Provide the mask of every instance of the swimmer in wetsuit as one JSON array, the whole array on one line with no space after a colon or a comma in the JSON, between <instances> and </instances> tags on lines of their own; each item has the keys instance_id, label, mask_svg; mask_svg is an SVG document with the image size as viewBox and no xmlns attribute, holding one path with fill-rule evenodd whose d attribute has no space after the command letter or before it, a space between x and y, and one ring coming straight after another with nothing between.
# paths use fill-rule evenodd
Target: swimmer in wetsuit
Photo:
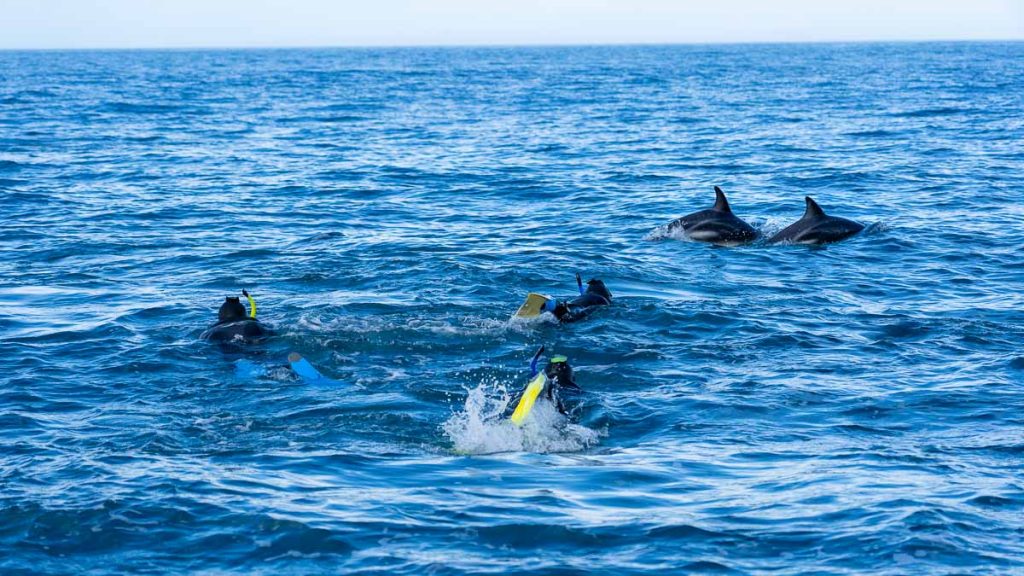
<instances>
[{"instance_id":1,"label":"swimmer in wetsuit","mask_svg":"<svg viewBox=\"0 0 1024 576\"><path fill-rule=\"evenodd\" d=\"M558 301L550 297L535 293L528 294L527 299L515 314L519 318L531 318L539 316L545 312L550 313L561 322L572 322L584 318L594 311L597 307L611 305L612 295L602 281L598 279L592 279L587 282L587 289L583 288L581 276L577 273L576 278L580 296L571 300Z\"/></svg>"},{"instance_id":2,"label":"swimmer in wetsuit","mask_svg":"<svg viewBox=\"0 0 1024 576\"><path fill-rule=\"evenodd\" d=\"M572 410L568 409L565 403L566 398L578 395L582 389L576 384L572 368L568 362L567 357L559 355L551 358L542 372L538 373L537 368L537 363L545 348L541 347L531 361L531 380L524 389L509 405L516 407L509 417L514 424L521 426L532 410L537 401L544 401L551 402L559 413L568 416Z\"/></svg>"},{"instance_id":3,"label":"swimmer in wetsuit","mask_svg":"<svg viewBox=\"0 0 1024 576\"><path fill-rule=\"evenodd\" d=\"M579 297L566 301L557 302L549 311L561 322L572 322L584 318L594 311L596 307L610 305L612 297L611 293L600 279L594 279L588 280L586 290L582 288L581 276L577 273L577 283L581 293Z\"/></svg>"},{"instance_id":4,"label":"swimmer in wetsuit","mask_svg":"<svg viewBox=\"0 0 1024 576\"><path fill-rule=\"evenodd\" d=\"M250 343L258 341L270 335L270 328L256 319L256 302L244 289L241 293L247 298L250 308L248 313L238 297L227 297L218 312L218 321L204 332L200 337L206 340L224 342L240 342Z\"/></svg>"}]
</instances>

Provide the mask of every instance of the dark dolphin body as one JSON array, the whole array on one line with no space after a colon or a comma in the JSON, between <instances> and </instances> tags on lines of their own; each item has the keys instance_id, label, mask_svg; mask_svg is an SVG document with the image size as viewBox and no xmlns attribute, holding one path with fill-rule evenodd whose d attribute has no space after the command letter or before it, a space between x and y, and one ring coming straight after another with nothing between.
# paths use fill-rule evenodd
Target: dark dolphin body
<instances>
[{"instance_id":1,"label":"dark dolphin body","mask_svg":"<svg viewBox=\"0 0 1024 576\"><path fill-rule=\"evenodd\" d=\"M567 302L558 302L553 313L560 322L573 322L584 318L594 311L597 306L606 306L611 304L612 295L601 279L592 279L587 282L586 291L578 297Z\"/></svg>"},{"instance_id":2,"label":"dark dolphin body","mask_svg":"<svg viewBox=\"0 0 1024 576\"><path fill-rule=\"evenodd\" d=\"M255 342L271 334L271 330L266 326L255 319L247 316L245 308L236 297L227 297L218 312L218 322L209 328L201 335L202 339L221 342Z\"/></svg>"},{"instance_id":3,"label":"dark dolphin body","mask_svg":"<svg viewBox=\"0 0 1024 576\"><path fill-rule=\"evenodd\" d=\"M801 244L822 244L841 241L863 230L864 226L856 222L843 218L826 215L817 203L811 197L805 197L806 205L806 210L801 219L782 230L770 239L768 243L776 243L787 242Z\"/></svg>"},{"instance_id":4,"label":"dark dolphin body","mask_svg":"<svg viewBox=\"0 0 1024 576\"><path fill-rule=\"evenodd\" d=\"M707 242L720 245L733 246L748 243L756 239L758 234L754 228L733 214L725 195L719 187L715 185L716 201L712 208L687 215L672 222L668 227L668 231L672 232L681 228L686 236L693 240Z\"/></svg>"}]
</instances>

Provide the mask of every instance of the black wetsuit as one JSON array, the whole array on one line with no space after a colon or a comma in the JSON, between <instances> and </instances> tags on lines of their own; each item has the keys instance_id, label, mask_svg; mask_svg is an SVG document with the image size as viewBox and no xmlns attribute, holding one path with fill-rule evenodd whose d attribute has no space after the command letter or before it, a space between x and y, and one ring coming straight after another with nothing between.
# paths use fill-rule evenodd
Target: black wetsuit
<instances>
[{"instance_id":1,"label":"black wetsuit","mask_svg":"<svg viewBox=\"0 0 1024 576\"><path fill-rule=\"evenodd\" d=\"M202 339L221 342L231 342L235 341L254 342L270 335L271 331L267 326L261 323L254 318L247 316L245 308L240 302L238 297L227 297L218 312L218 322L209 328L201 335Z\"/></svg>"},{"instance_id":2,"label":"black wetsuit","mask_svg":"<svg viewBox=\"0 0 1024 576\"><path fill-rule=\"evenodd\" d=\"M560 322L573 322L584 318L594 311L597 307L610 305L612 296L601 280L593 279L588 281L586 291L578 297L567 302L558 302L553 313Z\"/></svg>"},{"instance_id":3,"label":"black wetsuit","mask_svg":"<svg viewBox=\"0 0 1024 576\"><path fill-rule=\"evenodd\" d=\"M547 379L544 390L538 396L538 400L543 399L553 403L561 414L568 416L571 411L563 401L563 397L573 400L573 404L577 403L582 390L575 382L572 369L566 361L556 363L549 363L544 369ZM508 405L506 416L510 416L518 405L526 388L523 388L512 400Z\"/></svg>"},{"instance_id":4,"label":"black wetsuit","mask_svg":"<svg viewBox=\"0 0 1024 576\"><path fill-rule=\"evenodd\" d=\"M225 342L239 340L250 342L259 340L270 335L271 330L254 318L244 318L219 322L209 328L203 333L202 338L207 340Z\"/></svg>"}]
</instances>

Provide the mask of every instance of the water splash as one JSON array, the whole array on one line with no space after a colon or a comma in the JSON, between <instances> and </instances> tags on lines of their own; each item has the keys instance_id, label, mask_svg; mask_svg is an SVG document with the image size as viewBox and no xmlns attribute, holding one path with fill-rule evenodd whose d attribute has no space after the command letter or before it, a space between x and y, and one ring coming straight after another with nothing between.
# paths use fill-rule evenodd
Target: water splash
<instances>
[{"instance_id":1,"label":"water splash","mask_svg":"<svg viewBox=\"0 0 1024 576\"><path fill-rule=\"evenodd\" d=\"M504 385L481 383L477 387L469 389L463 410L454 413L441 427L452 443L456 453L475 455L514 452L577 452L595 445L601 434L597 431L569 422L550 402L539 401L521 427L512 423L505 415L512 397Z\"/></svg>"}]
</instances>

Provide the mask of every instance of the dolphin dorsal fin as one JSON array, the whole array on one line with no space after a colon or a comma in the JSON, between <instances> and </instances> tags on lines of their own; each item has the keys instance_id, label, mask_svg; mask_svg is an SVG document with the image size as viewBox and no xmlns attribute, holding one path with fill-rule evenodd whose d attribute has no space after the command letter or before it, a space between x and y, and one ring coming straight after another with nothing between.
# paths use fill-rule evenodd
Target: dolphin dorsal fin
<instances>
[{"instance_id":1,"label":"dolphin dorsal fin","mask_svg":"<svg viewBox=\"0 0 1024 576\"><path fill-rule=\"evenodd\" d=\"M723 213L732 214L731 209L724 193L719 186L713 186L716 194L716 200L712 210Z\"/></svg>"},{"instance_id":2,"label":"dolphin dorsal fin","mask_svg":"<svg viewBox=\"0 0 1024 576\"><path fill-rule=\"evenodd\" d=\"M801 219L809 219L813 218L824 217L825 213L821 208L810 196L805 197L806 207L805 213Z\"/></svg>"}]
</instances>

